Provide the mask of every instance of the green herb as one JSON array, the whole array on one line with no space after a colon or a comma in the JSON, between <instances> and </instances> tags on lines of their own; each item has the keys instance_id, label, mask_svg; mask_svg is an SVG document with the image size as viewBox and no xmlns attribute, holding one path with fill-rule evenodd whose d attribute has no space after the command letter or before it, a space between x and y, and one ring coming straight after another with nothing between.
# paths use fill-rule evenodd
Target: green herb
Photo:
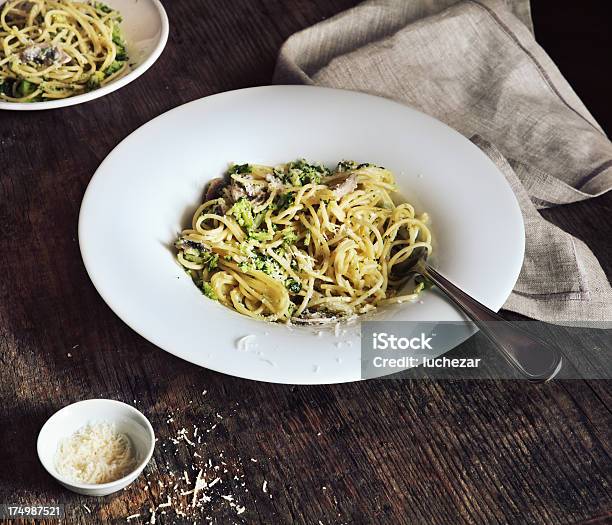
<instances>
[{"instance_id":1,"label":"green herb","mask_svg":"<svg viewBox=\"0 0 612 525\"><path fill-rule=\"evenodd\" d=\"M290 207L294 203L295 199L295 195L289 191L288 193L282 194L276 197L274 204L278 209L278 210L282 211Z\"/></svg>"},{"instance_id":2,"label":"green herb","mask_svg":"<svg viewBox=\"0 0 612 525\"><path fill-rule=\"evenodd\" d=\"M237 174L248 174L252 172L252 168L251 165L247 164L242 164L240 165L234 164L228 169L227 173L228 175Z\"/></svg>"},{"instance_id":3,"label":"green herb","mask_svg":"<svg viewBox=\"0 0 612 525\"><path fill-rule=\"evenodd\" d=\"M359 164L354 161L350 160L344 160L339 162L336 168L336 172L341 172L352 171L364 168L373 167L377 167L373 164L369 163L361 163Z\"/></svg>"},{"instance_id":4,"label":"green herb","mask_svg":"<svg viewBox=\"0 0 612 525\"><path fill-rule=\"evenodd\" d=\"M300 292L302 287L301 283L295 279L289 278L285 283L286 287L291 293L296 294Z\"/></svg>"},{"instance_id":5,"label":"green herb","mask_svg":"<svg viewBox=\"0 0 612 525\"><path fill-rule=\"evenodd\" d=\"M93 6L95 10L99 11L105 14L109 14L109 13L113 12L113 9L107 5L101 2L93 2Z\"/></svg>"}]
</instances>

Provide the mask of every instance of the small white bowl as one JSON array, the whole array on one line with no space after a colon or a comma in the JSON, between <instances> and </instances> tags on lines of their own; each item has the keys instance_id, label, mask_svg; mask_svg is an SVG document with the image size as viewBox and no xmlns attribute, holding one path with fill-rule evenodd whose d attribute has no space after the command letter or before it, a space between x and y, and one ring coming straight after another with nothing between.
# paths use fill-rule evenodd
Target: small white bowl
<instances>
[{"instance_id":1,"label":"small white bowl","mask_svg":"<svg viewBox=\"0 0 612 525\"><path fill-rule=\"evenodd\" d=\"M119 401L104 399L91 399L82 401L66 406L50 417L40 430L37 442L37 450L40 461L49 474L55 478L61 485L76 493L93 496L104 496L122 489L134 481L139 475L152 457L155 445L155 438L153 429L147 418L139 411L133 407ZM138 465L131 473L115 481L101 484L93 484L81 483L65 478L58 473L55 467L55 457L60 441L70 436L79 429L89 423L93 423L99 421L107 421L115 424L117 431L126 434L130 439L135 449L138 460Z\"/></svg>"},{"instance_id":2,"label":"small white bowl","mask_svg":"<svg viewBox=\"0 0 612 525\"><path fill-rule=\"evenodd\" d=\"M108 5L120 12L123 19L121 26L123 35L126 41L130 64L134 65L127 74L97 89L82 94L67 98L40 102L31 102L25 103L0 101L0 110L43 110L64 107L78 104L102 97L128 84L147 71L160 56L167 42L169 31L168 17L160 0L104 0ZM6 0L0 0L0 7L4 4Z\"/></svg>"}]
</instances>

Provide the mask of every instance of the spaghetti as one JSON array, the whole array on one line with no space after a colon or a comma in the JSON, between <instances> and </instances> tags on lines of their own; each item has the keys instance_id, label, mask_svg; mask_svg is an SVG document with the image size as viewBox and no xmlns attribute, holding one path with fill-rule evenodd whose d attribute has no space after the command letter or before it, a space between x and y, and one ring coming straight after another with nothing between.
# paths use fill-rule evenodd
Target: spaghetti
<instances>
[{"instance_id":1,"label":"spaghetti","mask_svg":"<svg viewBox=\"0 0 612 525\"><path fill-rule=\"evenodd\" d=\"M100 2L82 3L69 0L9 0L0 7L0 100L15 102L34 102L71 97L100 87L125 74L129 68L126 47L120 28L121 17L119 12Z\"/></svg>"},{"instance_id":2,"label":"spaghetti","mask_svg":"<svg viewBox=\"0 0 612 525\"><path fill-rule=\"evenodd\" d=\"M346 161L340 162L334 170L299 160L275 167L248 164L231 166L224 178L214 180L209 184L204 202L194 213L191 228L183 231L176 242L178 260L204 294L245 315L270 321L320 323L364 313L381 304L406 301L417 297L424 284L416 282L411 293L399 294L408 279L398 268L417 247L432 251L427 214L417 215L409 203L396 204L391 195L396 191L393 174L383 167Z\"/></svg>"}]
</instances>

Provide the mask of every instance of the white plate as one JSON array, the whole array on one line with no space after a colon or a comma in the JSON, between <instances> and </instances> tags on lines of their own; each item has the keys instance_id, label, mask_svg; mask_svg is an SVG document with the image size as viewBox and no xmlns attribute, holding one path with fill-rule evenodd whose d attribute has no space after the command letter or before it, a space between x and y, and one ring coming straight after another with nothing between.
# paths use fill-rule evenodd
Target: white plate
<instances>
[{"instance_id":1,"label":"white plate","mask_svg":"<svg viewBox=\"0 0 612 525\"><path fill-rule=\"evenodd\" d=\"M164 114L137 130L114 149L95 173L84 196L79 219L79 240L84 263L96 288L112 309L132 328L159 347L193 363L238 377L284 383L334 383L360 379L360 358L358 325L336 335L330 331L318 336L312 328L293 328L252 320L204 297L175 261L172 244L200 202L206 181L220 175L231 161L275 164L300 157L332 164L341 159L372 162L394 170L402 195L430 214L437 256L435 262L439 270L489 307L498 311L508 296L518 276L524 253L524 234L522 218L516 199L502 174L476 146L440 122L408 107L382 98L354 92L303 86L268 86L223 93L186 104ZM464 317L438 293L425 293L421 303L397 305L378 312L380 318L391 320L460 320ZM238 350L236 341L250 333L256 336L247 349Z\"/></svg>"},{"instance_id":2,"label":"white plate","mask_svg":"<svg viewBox=\"0 0 612 525\"><path fill-rule=\"evenodd\" d=\"M167 42L169 27L167 15L159 0L104 0L107 4L121 13L123 20L121 26L122 32L126 41L130 64L134 64L130 72L102 87L80 95L51 101L26 103L19 103L0 101L0 109L11 110L43 110L70 106L93 100L108 94L126 85L136 79L151 67L161 54ZM0 7L4 4L6 0L0 0Z\"/></svg>"}]
</instances>

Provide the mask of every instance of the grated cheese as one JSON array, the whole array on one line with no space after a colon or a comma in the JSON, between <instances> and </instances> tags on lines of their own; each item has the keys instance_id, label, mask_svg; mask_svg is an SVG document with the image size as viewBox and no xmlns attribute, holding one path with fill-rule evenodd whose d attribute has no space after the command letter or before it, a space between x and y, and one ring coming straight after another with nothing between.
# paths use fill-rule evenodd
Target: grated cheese
<instances>
[{"instance_id":1,"label":"grated cheese","mask_svg":"<svg viewBox=\"0 0 612 525\"><path fill-rule=\"evenodd\" d=\"M55 457L55 466L59 474L71 480L83 483L98 484L111 482L121 478L133 471L137 465L137 460L130 438L124 434L117 432L114 424L107 422L97 422L93 424L88 424L60 442Z\"/></svg>"}]
</instances>

